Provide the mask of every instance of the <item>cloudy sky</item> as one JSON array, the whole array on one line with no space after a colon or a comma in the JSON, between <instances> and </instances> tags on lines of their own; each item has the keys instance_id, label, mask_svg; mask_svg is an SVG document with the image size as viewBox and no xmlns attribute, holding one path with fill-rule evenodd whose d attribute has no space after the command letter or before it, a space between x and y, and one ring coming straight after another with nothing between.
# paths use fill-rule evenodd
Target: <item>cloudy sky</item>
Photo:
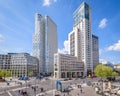
<instances>
[{"instance_id":1,"label":"cloudy sky","mask_svg":"<svg viewBox=\"0 0 120 96\"><path fill-rule=\"evenodd\" d=\"M114 63L112 64L120 63L120 0L0 0L0 54L6 53L9 52L26 52L31 53L32 49L32 35L34 31L34 19L35 13L39 13L43 15L49 15L57 25L58 29L58 43L59 51L62 52L67 52L68 48L67 45L68 33L72 31L73 22L73 18L72 18L74 10L83 2L81 1L85 1L91 6L92 10L92 32L93 34L98 36L99 38L99 51L100 61L108 61Z\"/></svg>"}]
</instances>

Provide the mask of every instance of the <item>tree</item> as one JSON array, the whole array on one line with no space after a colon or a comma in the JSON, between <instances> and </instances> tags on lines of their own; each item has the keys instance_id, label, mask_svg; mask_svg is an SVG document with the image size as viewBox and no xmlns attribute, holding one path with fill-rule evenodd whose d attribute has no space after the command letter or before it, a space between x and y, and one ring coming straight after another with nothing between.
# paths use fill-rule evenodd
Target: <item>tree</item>
<instances>
[{"instance_id":1,"label":"tree","mask_svg":"<svg viewBox=\"0 0 120 96\"><path fill-rule=\"evenodd\" d=\"M71 77L72 76L72 72L68 72L68 77Z\"/></svg>"},{"instance_id":2,"label":"tree","mask_svg":"<svg viewBox=\"0 0 120 96\"><path fill-rule=\"evenodd\" d=\"M116 72L112 72L112 74L110 75L114 76L118 76L118 73Z\"/></svg>"},{"instance_id":3,"label":"tree","mask_svg":"<svg viewBox=\"0 0 120 96\"><path fill-rule=\"evenodd\" d=\"M52 72L51 74L52 78L54 76L54 72Z\"/></svg>"},{"instance_id":4,"label":"tree","mask_svg":"<svg viewBox=\"0 0 120 96\"><path fill-rule=\"evenodd\" d=\"M105 66L101 64L100 64L98 65L97 65L94 71L96 75L96 76L101 77L107 77L111 76L112 72L113 72L111 67Z\"/></svg>"},{"instance_id":5,"label":"tree","mask_svg":"<svg viewBox=\"0 0 120 96\"><path fill-rule=\"evenodd\" d=\"M33 76L34 74L33 70L32 72L31 70L28 74L29 76Z\"/></svg>"},{"instance_id":6,"label":"tree","mask_svg":"<svg viewBox=\"0 0 120 96\"><path fill-rule=\"evenodd\" d=\"M11 77L11 71L10 71L3 69L4 70L0 70L0 77L4 77L5 80L5 77Z\"/></svg>"}]
</instances>

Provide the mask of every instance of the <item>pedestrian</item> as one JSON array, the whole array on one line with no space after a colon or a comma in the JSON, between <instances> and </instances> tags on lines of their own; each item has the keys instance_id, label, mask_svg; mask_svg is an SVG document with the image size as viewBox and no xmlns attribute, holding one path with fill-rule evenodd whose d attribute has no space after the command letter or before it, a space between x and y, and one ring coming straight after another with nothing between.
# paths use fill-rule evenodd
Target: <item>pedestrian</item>
<instances>
[{"instance_id":1,"label":"pedestrian","mask_svg":"<svg viewBox=\"0 0 120 96\"><path fill-rule=\"evenodd\" d=\"M18 95L16 96L20 96L20 90L18 90Z\"/></svg>"},{"instance_id":2,"label":"pedestrian","mask_svg":"<svg viewBox=\"0 0 120 96\"><path fill-rule=\"evenodd\" d=\"M18 90L18 93L20 93L20 90Z\"/></svg>"},{"instance_id":3,"label":"pedestrian","mask_svg":"<svg viewBox=\"0 0 120 96\"><path fill-rule=\"evenodd\" d=\"M23 95L24 91L23 93L23 89L21 92L21 95Z\"/></svg>"},{"instance_id":4,"label":"pedestrian","mask_svg":"<svg viewBox=\"0 0 120 96\"><path fill-rule=\"evenodd\" d=\"M82 94L82 87L80 91L81 91Z\"/></svg>"}]
</instances>

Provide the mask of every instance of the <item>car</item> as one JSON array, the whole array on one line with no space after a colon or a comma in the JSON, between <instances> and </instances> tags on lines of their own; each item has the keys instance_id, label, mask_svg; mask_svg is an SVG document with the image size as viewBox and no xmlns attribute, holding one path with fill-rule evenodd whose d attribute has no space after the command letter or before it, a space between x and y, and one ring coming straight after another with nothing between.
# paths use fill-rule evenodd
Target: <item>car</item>
<instances>
[{"instance_id":1,"label":"car","mask_svg":"<svg viewBox=\"0 0 120 96\"><path fill-rule=\"evenodd\" d=\"M67 90L73 90L73 87L71 86L66 87L69 89Z\"/></svg>"},{"instance_id":2,"label":"car","mask_svg":"<svg viewBox=\"0 0 120 96\"><path fill-rule=\"evenodd\" d=\"M23 76L25 77L19 77L18 81L19 80L29 80L29 77L27 76Z\"/></svg>"},{"instance_id":3,"label":"car","mask_svg":"<svg viewBox=\"0 0 120 96\"><path fill-rule=\"evenodd\" d=\"M70 92L70 89L69 88L65 88L64 87L63 92Z\"/></svg>"},{"instance_id":4,"label":"car","mask_svg":"<svg viewBox=\"0 0 120 96\"><path fill-rule=\"evenodd\" d=\"M64 81L67 81L68 79L69 78L64 78Z\"/></svg>"},{"instance_id":5,"label":"car","mask_svg":"<svg viewBox=\"0 0 120 96\"><path fill-rule=\"evenodd\" d=\"M113 76L109 76L111 77L107 77L107 80L111 81L115 81L116 78Z\"/></svg>"},{"instance_id":6,"label":"car","mask_svg":"<svg viewBox=\"0 0 120 96\"><path fill-rule=\"evenodd\" d=\"M23 77L19 77L18 81L19 80L23 80L25 78Z\"/></svg>"},{"instance_id":7,"label":"car","mask_svg":"<svg viewBox=\"0 0 120 96\"><path fill-rule=\"evenodd\" d=\"M36 76L36 79L42 79L44 77L40 75L41 76Z\"/></svg>"},{"instance_id":8,"label":"car","mask_svg":"<svg viewBox=\"0 0 120 96\"><path fill-rule=\"evenodd\" d=\"M28 76L24 76L23 79L24 80L29 80L29 77Z\"/></svg>"},{"instance_id":9,"label":"car","mask_svg":"<svg viewBox=\"0 0 120 96\"><path fill-rule=\"evenodd\" d=\"M72 80L72 78L69 78L69 80Z\"/></svg>"}]
</instances>

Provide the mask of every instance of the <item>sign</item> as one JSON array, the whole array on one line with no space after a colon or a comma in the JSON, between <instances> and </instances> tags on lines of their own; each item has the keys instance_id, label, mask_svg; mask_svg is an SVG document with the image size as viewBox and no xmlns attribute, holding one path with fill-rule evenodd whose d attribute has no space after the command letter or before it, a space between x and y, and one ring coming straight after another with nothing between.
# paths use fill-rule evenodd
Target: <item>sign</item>
<instances>
[{"instance_id":1,"label":"sign","mask_svg":"<svg viewBox=\"0 0 120 96\"><path fill-rule=\"evenodd\" d=\"M59 81L58 81L55 83L59 86L61 86L63 84Z\"/></svg>"},{"instance_id":2,"label":"sign","mask_svg":"<svg viewBox=\"0 0 120 96\"><path fill-rule=\"evenodd\" d=\"M58 82L57 80L56 85L57 90L61 91L62 93L62 84L59 80Z\"/></svg>"}]
</instances>

